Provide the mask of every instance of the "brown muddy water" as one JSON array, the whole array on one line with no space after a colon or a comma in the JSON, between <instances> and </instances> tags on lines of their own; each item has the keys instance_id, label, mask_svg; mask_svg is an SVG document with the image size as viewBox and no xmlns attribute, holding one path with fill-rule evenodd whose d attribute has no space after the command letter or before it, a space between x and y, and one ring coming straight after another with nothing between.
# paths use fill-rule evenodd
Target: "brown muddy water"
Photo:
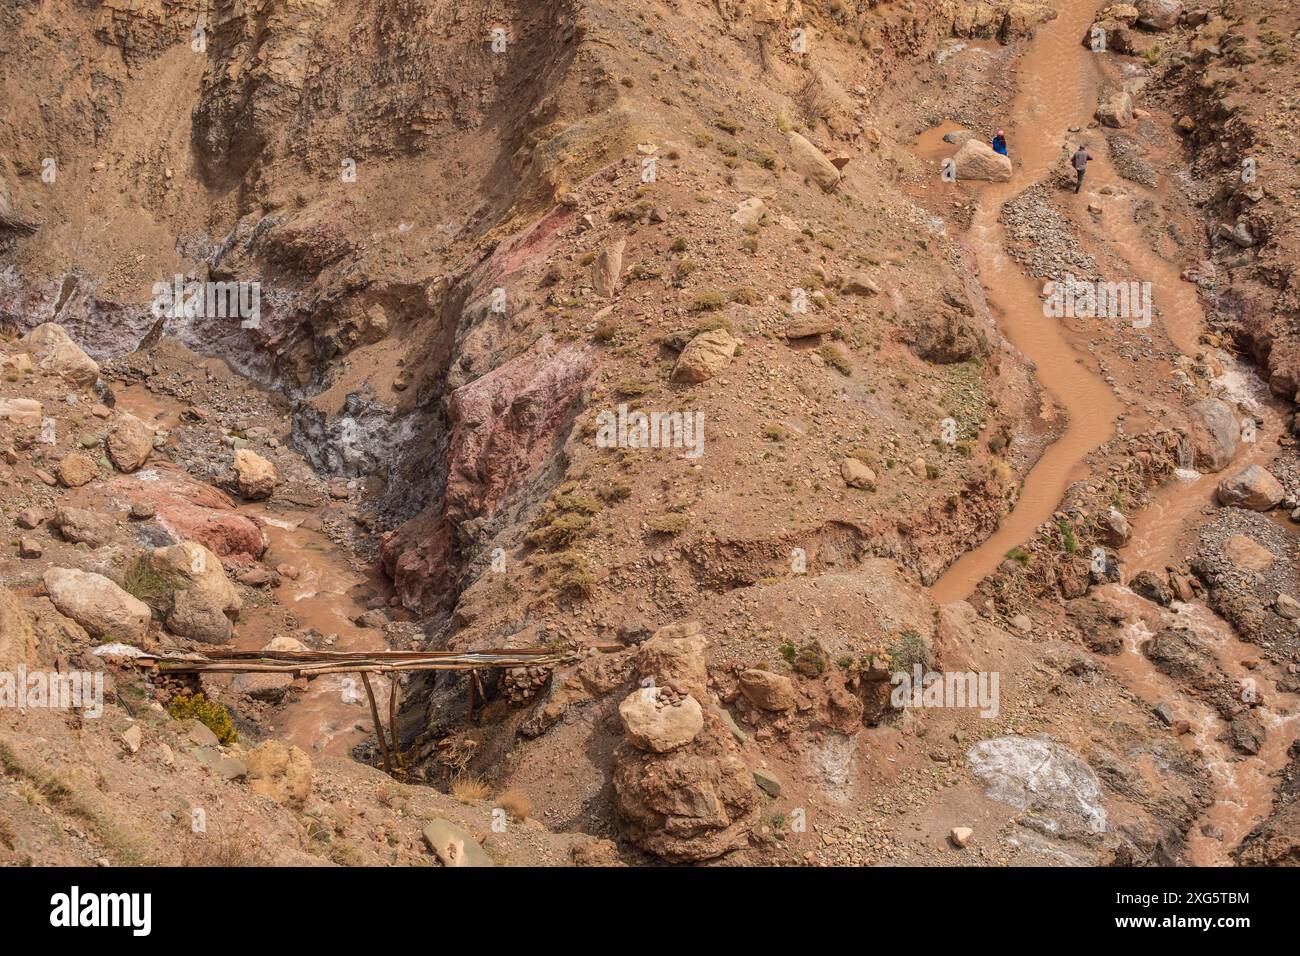
<instances>
[{"instance_id":1,"label":"brown muddy water","mask_svg":"<svg viewBox=\"0 0 1300 956\"><path fill-rule=\"evenodd\" d=\"M967 238L975 250L986 295L1002 334L1034 364L1039 382L1069 417L1065 432L1047 450L1027 475L1016 504L989 539L954 562L930 589L937 604L965 599L999 564L1009 550L1031 537L1039 525L1052 516L1070 483L1086 475L1085 457L1112 436L1122 405L1097 372L1094 359L1070 345L1058 321L1043 315L1040 284L1028 276L1006 252L1006 236L999 219L1002 204L1046 176L1061 160L1063 149L1075 140L1068 128L1086 127L1096 107L1098 72L1094 54L1079 43L1095 12L1095 3L1069 0L1054 20L1041 26L1018 66L1022 86L1002 127L1007 131L1014 165L1012 181L980 186L977 208ZM943 134L941 130L929 130L916 145L924 155ZM1105 156L1090 165L1089 176L1099 180ZM1086 192L1074 198L1082 212L1090 199Z\"/></svg>"},{"instance_id":2,"label":"brown muddy water","mask_svg":"<svg viewBox=\"0 0 1300 956\"><path fill-rule=\"evenodd\" d=\"M312 511L274 511L262 503L239 505L239 512L259 522L269 543L261 562L269 568L292 568L270 592L274 600L247 604L235 628L234 650L260 650L276 637L292 637L308 628L318 634L319 649L345 651L388 649L388 644L381 629L359 627L353 621L367 610L367 600L375 594L387 594L390 587L376 568L354 561L343 548L315 528ZM357 674L325 675L311 680L304 691L276 709L266 730L312 754L344 756L373 733L368 701ZM173 397L153 392L140 383L115 391L116 405L156 429L175 429L184 407ZM277 675L210 676L212 684L236 694L264 683L287 680ZM389 678L374 674L371 681L383 716L387 716ZM287 611L295 627L286 627L281 611Z\"/></svg>"},{"instance_id":3,"label":"brown muddy water","mask_svg":"<svg viewBox=\"0 0 1300 956\"><path fill-rule=\"evenodd\" d=\"M1259 660L1258 648L1240 640L1229 625L1203 605L1177 602L1167 612L1118 585L1105 585L1092 593L1121 610L1125 616L1124 648L1118 655L1100 657L1112 674L1131 693L1152 708L1162 703L1169 705L1175 720L1187 720L1192 730L1179 738L1209 772L1214 792L1214 801L1188 831L1188 863L1200 866L1233 865L1229 853L1269 812L1277 782L1276 771L1286 764L1289 745L1300 736L1299 700L1293 695L1279 693L1272 680L1259 669L1246 667L1245 662ZM1266 739L1258 754L1247 756L1236 753L1225 738L1229 726L1212 707L1183 692L1178 683L1156 670L1143 654L1140 646L1162 627L1184 627L1192 631L1243 695L1256 694L1262 703L1252 711L1266 729Z\"/></svg>"}]
</instances>

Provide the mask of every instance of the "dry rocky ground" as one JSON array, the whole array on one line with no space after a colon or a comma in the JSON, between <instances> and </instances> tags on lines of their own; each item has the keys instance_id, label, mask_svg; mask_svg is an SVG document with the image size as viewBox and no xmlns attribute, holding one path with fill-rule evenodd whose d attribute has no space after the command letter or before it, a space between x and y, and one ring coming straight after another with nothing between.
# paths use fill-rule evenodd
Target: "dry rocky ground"
<instances>
[{"instance_id":1,"label":"dry rocky ground","mask_svg":"<svg viewBox=\"0 0 1300 956\"><path fill-rule=\"evenodd\" d=\"M0 11L0 63L0 89L11 107L0 133L0 513L0 666L104 672L105 713L0 709L0 858L12 863L705 864L723 865L1294 863L1297 632L1294 318L1295 200L1282 132L1299 94L1285 70L1300 23L1283 5L1139 3L781 0L492 3L218 4L193 34L200 3L30 3ZM1062 322L1068 341L1123 405L1122 418L1036 533L995 564L968 600L936 605L927 588L1021 503L1022 482L1068 425L1049 376L1000 332L987 251L971 234L984 190L1017 169L982 145L1034 78L1014 71L1030 43L1075 21L1105 33L1086 134L1115 178L1080 203L1063 162L996 209L1013 267L1036 279L1180 272L1195 308L1165 306L1154 329L1114 334L1103 319ZM334 679L247 675L169 681L135 668L119 645L157 650L554 647L572 653L562 668L485 672L471 717L464 674L401 677L399 780L380 773L370 713ZM997 710L898 707L889 677L912 668L999 675ZM260 321L158 315L150 300L176 273L199 282L260 282ZM702 421L702 447L604 447L602 423L621 406ZM1253 394L1235 352L1252 359L1269 388ZM940 159L956 155L959 182L939 188ZM1232 184L1247 155L1259 178Z\"/></svg>"}]
</instances>

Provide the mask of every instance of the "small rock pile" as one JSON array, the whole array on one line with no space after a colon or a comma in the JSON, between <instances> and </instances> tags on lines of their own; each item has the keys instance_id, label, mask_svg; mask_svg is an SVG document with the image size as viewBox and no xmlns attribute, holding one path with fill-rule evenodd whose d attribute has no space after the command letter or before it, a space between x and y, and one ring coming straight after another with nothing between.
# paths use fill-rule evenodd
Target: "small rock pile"
<instances>
[{"instance_id":1,"label":"small rock pile","mask_svg":"<svg viewBox=\"0 0 1300 956\"><path fill-rule=\"evenodd\" d=\"M537 665L507 669L503 674L502 685L507 700L513 705L522 705L532 701L547 683L551 676L551 668Z\"/></svg>"}]
</instances>

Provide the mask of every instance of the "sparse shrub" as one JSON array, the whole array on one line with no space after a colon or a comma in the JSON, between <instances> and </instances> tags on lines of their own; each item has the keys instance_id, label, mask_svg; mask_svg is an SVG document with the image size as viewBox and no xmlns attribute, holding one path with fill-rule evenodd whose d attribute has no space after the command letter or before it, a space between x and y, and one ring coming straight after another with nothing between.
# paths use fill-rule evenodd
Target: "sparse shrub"
<instances>
[{"instance_id":1,"label":"sparse shrub","mask_svg":"<svg viewBox=\"0 0 1300 956\"><path fill-rule=\"evenodd\" d=\"M532 810L530 798L523 792L515 788L511 788L502 793L497 799L496 804L499 808L504 809L511 820L517 822L527 820Z\"/></svg>"},{"instance_id":2,"label":"sparse shrub","mask_svg":"<svg viewBox=\"0 0 1300 956\"><path fill-rule=\"evenodd\" d=\"M846 356L834 346L828 343L821 346L818 352L827 365L846 377L850 377L852 373L852 367Z\"/></svg>"},{"instance_id":3,"label":"sparse shrub","mask_svg":"<svg viewBox=\"0 0 1300 956\"><path fill-rule=\"evenodd\" d=\"M627 274L630 279L637 280L645 280L662 277L663 273L662 269L656 266L649 265L642 263L638 263L628 270Z\"/></svg>"},{"instance_id":4,"label":"sparse shrub","mask_svg":"<svg viewBox=\"0 0 1300 956\"><path fill-rule=\"evenodd\" d=\"M828 663L828 658L826 653L819 643L814 640L806 643L799 649L792 666L799 673L809 677L816 677L824 673Z\"/></svg>"},{"instance_id":5,"label":"sparse shrub","mask_svg":"<svg viewBox=\"0 0 1300 956\"><path fill-rule=\"evenodd\" d=\"M726 297L722 292L715 290L704 290L697 294L691 305L691 310L696 312L716 310L726 303Z\"/></svg>"},{"instance_id":6,"label":"sparse shrub","mask_svg":"<svg viewBox=\"0 0 1300 956\"><path fill-rule=\"evenodd\" d=\"M689 520L684 514L669 514L652 518L646 523L653 533L672 536L682 533L688 526Z\"/></svg>"},{"instance_id":7,"label":"sparse shrub","mask_svg":"<svg viewBox=\"0 0 1300 956\"><path fill-rule=\"evenodd\" d=\"M1073 554L1078 550L1078 545L1073 528L1066 518L1058 519L1057 527L1061 537L1062 546L1066 553Z\"/></svg>"},{"instance_id":8,"label":"sparse shrub","mask_svg":"<svg viewBox=\"0 0 1300 956\"><path fill-rule=\"evenodd\" d=\"M919 633L911 629L902 631L895 643L888 649L891 671L909 671L919 662L927 671L933 662L931 651L927 643Z\"/></svg>"},{"instance_id":9,"label":"sparse shrub","mask_svg":"<svg viewBox=\"0 0 1300 956\"><path fill-rule=\"evenodd\" d=\"M626 398L634 398L645 394L652 390L653 385L641 380L630 378L626 378L618 382L614 387L614 391L618 396Z\"/></svg>"},{"instance_id":10,"label":"sparse shrub","mask_svg":"<svg viewBox=\"0 0 1300 956\"><path fill-rule=\"evenodd\" d=\"M695 326L692 331L692 336L705 332L722 329L734 334L735 330L734 324L730 319L724 315L710 315L700 320Z\"/></svg>"},{"instance_id":11,"label":"sparse shrub","mask_svg":"<svg viewBox=\"0 0 1300 956\"><path fill-rule=\"evenodd\" d=\"M620 325L613 319L605 319L598 323L592 337L598 342L605 344L613 342L617 337L621 329Z\"/></svg>"},{"instance_id":12,"label":"sparse shrub","mask_svg":"<svg viewBox=\"0 0 1300 956\"><path fill-rule=\"evenodd\" d=\"M128 564L123 581L123 589L164 616L171 608L174 590L173 582L154 567L148 554L140 553Z\"/></svg>"},{"instance_id":13,"label":"sparse shrub","mask_svg":"<svg viewBox=\"0 0 1300 956\"><path fill-rule=\"evenodd\" d=\"M451 794L454 798L463 803L473 803L485 799L488 793L488 787L479 777L468 775L456 775L451 782Z\"/></svg>"},{"instance_id":14,"label":"sparse shrub","mask_svg":"<svg viewBox=\"0 0 1300 956\"><path fill-rule=\"evenodd\" d=\"M525 536L525 542L530 546L549 551L556 551L569 547L588 532L591 522L590 516L576 513L551 512L539 520Z\"/></svg>"},{"instance_id":15,"label":"sparse shrub","mask_svg":"<svg viewBox=\"0 0 1300 956\"><path fill-rule=\"evenodd\" d=\"M597 492L598 497L607 504L612 504L629 498L632 493L631 485L624 481L616 480L603 485Z\"/></svg>"}]
</instances>

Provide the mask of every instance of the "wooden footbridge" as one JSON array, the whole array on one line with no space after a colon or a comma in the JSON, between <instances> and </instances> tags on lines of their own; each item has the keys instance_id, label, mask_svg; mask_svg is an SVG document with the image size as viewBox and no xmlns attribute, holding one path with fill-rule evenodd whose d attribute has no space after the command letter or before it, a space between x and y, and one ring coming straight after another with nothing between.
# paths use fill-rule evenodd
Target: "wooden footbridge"
<instances>
[{"instance_id":1,"label":"wooden footbridge","mask_svg":"<svg viewBox=\"0 0 1300 956\"><path fill-rule=\"evenodd\" d=\"M524 647L466 652L377 650L352 652L303 650L268 650L248 651L213 649L205 653L147 653L131 655L133 665L164 674L240 673L268 673L307 678L344 673L359 673L366 691L377 738L386 773L394 773L393 757L402 763L396 728L397 680L391 680L388 709L391 749L380 721L376 700L369 674L391 674L403 671L469 671L468 694L468 713L472 720L476 693L480 701L486 698L477 671L484 668L551 667L580 660L581 652L574 648Z\"/></svg>"}]
</instances>

